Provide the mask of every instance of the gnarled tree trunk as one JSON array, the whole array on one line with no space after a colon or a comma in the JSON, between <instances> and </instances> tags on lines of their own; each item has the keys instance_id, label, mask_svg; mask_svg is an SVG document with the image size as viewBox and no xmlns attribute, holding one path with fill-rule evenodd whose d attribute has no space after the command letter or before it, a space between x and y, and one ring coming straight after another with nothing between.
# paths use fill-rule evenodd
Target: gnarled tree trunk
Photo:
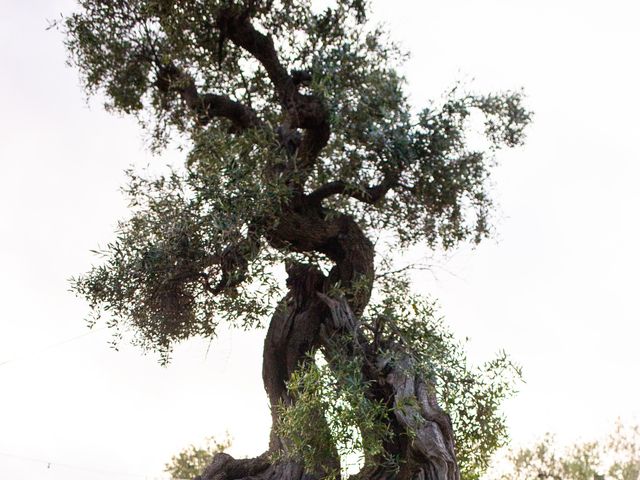
<instances>
[{"instance_id":1,"label":"gnarled tree trunk","mask_svg":"<svg viewBox=\"0 0 640 480\"><path fill-rule=\"evenodd\" d=\"M374 269L374 251L372 245L352 218L344 215L328 220L322 209L302 204L283 215L278 227L272 231L270 241L276 246L286 243L299 251L315 251L327 255L335 264L328 276L313 266L296 263L287 265L288 293L281 301L270 323L264 344L263 363L263 381L271 406L273 425L278 421L279 405L292 403L285 385L293 372L308 360L308 354L318 348L323 348L330 363L332 354L350 355L357 351L365 356L367 362L362 372L371 385L369 395L392 407L393 414L386 419L394 434L384 445L385 451L400 460L400 470L391 471L380 465L368 466L354 476L354 480L387 479L459 480L459 472L456 461L452 427L448 415L439 408L429 382L417 375L409 355L403 354L400 344L387 345L395 352L396 360L393 364L381 357L361 332L357 318L363 311L369 300ZM217 455L200 480L275 479L289 480L320 479L339 469L339 458L335 448L327 449L333 453L326 460L325 468L318 472L306 472L301 463L293 460L272 460L272 458L291 458L286 455L276 455L287 451L287 438L280 438L272 426L269 450L259 457L249 460L236 460L225 454ZM332 337L346 334L354 342L338 353ZM357 282L357 286L344 298L331 298L327 294L337 283L348 292ZM323 412L317 412L317 424L308 428L328 428Z\"/></svg>"}]
</instances>

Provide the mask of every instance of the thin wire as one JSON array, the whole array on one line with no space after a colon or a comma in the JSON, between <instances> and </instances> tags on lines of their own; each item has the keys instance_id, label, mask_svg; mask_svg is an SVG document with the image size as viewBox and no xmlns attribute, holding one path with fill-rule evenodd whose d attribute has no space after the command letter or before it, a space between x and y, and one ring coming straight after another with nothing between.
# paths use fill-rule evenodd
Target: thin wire
<instances>
[{"instance_id":1,"label":"thin wire","mask_svg":"<svg viewBox=\"0 0 640 480\"><path fill-rule=\"evenodd\" d=\"M107 327L103 327L98 329L93 329L80 335L75 336L55 343L44 347L40 349L32 351L28 355L24 355L20 357L16 357L0 362L0 367L13 362L22 360L27 357L31 357L37 355L82 338L97 332L102 331Z\"/></svg>"},{"instance_id":2,"label":"thin wire","mask_svg":"<svg viewBox=\"0 0 640 480\"><path fill-rule=\"evenodd\" d=\"M102 474L126 476L131 477L145 478L148 477L142 474L137 474L122 472L94 469L80 466L61 463L35 458L0 452L0 455L3 456L21 460L39 463L46 464L48 469L54 466L70 469Z\"/></svg>"}]
</instances>

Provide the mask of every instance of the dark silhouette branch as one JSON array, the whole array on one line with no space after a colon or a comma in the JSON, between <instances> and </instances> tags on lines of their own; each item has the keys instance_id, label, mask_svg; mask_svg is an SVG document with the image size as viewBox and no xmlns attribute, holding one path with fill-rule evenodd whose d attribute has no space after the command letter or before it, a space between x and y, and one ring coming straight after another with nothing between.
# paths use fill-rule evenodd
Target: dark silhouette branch
<instances>
[{"instance_id":1,"label":"dark silhouette branch","mask_svg":"<svg viewBox=\"0 0 640 480\"><path fill-rule=\"evenodd\" d=\"M227 246L220 255L212 255L208 260L208 266L218 266L220 275L219 279L215 286L211 285L211 277L206 271L200 273L204 288L211 294L216 295L237 288L246 280L249 263L250 258L256 255L260 248L260 241L249 235L238 242Z\"/></svg>"},{"instance_id":2,"label":"dark silhouette branch","mask_svg":"<svg viewBox=\"0 0 640 480\"><path fill-rule=\"evenodd\" d=\"M377 203L393 188L398 186L397 175L391 175L384 178L379 185L364 187L351 185L341 180L332 181L319 187L311 193L307 195L307 200L312 204L319 204L324 200L335 195L346 195L361 202L373 205Z\"/></svg>"},{"instance_id":3,"label":"dark silhouette branch","mask_svg":"<svg viewBox=\"0 0 640 480\"><path fill-rule=\"evenodd\" d=\"M164 93L175 92L179 94L186 104L197 116L200 123L205 125L212 119L217 117L226 118L232 122L236 131L241 131L262 125L256 114L251 108L224 95L212 94L213 93L200 94L194 80L191 76L174 65L170 64L159 66L156 84L157 88Z\"/></svg>"}]
</instances>

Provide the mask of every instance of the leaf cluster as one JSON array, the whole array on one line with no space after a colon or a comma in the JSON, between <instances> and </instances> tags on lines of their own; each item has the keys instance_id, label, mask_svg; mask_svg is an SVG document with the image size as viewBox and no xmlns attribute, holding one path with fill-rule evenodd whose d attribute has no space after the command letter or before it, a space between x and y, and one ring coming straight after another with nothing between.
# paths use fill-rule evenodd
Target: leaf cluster
<instances>
[{"instance_id":1,"label":"leaf cluster","mask_svg":"<svg viewBox=\"0 0 640 480\"><path fill-rule=\"evenodd\" d=\"M190 154L186 172L182 174L175 172L149 179L129 171L129 182L125 190L133 213L129 219L118 224L116 239L98 253L105 261L84 275L73 279L72 288L88 300L93 313L92 322L104 315L114 328L133 328L137 344L159 352L165 362L174 343L196 335L212 337L220 320L247 328L257 326L270 314L274 297L279 294L278 285L270 270L277 258L263 243L260 228L253 224L252 219L274 217L281 203L278 183L260 180L261 166L275 157L266 155L271 139L256 138L256 132L248 132L232 144L226 143L215 128L202 133ZM214 295L216 288L225 295Z\"/></svg>"},{"instance_id":2,"label":"leaf cluster","mask_svg":"<svg viewBox=\"0 0 640 480\"><path fill-rule=\"evenodd\" d=\"M277 433L290 441L288 454L302 460L307 471L321 471L328 464L326 460L336 453L343 459L349 459L354 462L383 455L383 443L391 434L384 420L389 413L389 407L378 401L372 400L368 394L369 383L362 375L362 357L356 356L349 358L332 358L329 365L318 351L293 374L287 384L292 404L281 404L278 414L280 419L276 427ZM341 472L326 472L338 478ZM324 415L324 421L318 421L318 415ZM349 465L342 464L343 470Z\"/></svg>"}]
</instances>

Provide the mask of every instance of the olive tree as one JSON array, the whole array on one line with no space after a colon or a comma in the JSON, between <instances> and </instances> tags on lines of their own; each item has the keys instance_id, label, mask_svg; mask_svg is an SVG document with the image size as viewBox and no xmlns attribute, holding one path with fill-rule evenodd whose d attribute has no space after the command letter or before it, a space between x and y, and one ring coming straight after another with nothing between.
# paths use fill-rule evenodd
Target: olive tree
<instances>
[{"instance_id":1,"label":"olive tree","mask_svg":"<svg viewBox=\"0 0 640 480\"><path fill-rule=\"evenodd\" d=\"M156 351L166 363L174 344L194 336L212 337L221 322L251 328L267 325L263 356L263 378L273 422L268 451L254 459L235 459L221 452L202 473L201 479L316 479L336 477L350 455L360 456L358 479L440 479L477 478L486 466L491 453L504 442L505 426L498 407L512 388L510 376L519 373L504 355L477 370L468 366L461 346L447 331L430 301L412 295L407 279L386 269L374 242L381 234L393 239L395 250L413 245L449 249L463 242L477 243L491 234L489 178L497 149L521 145L529 116L519 92L480 95L453 89L443 100L418 109L409 104L398 68L406 56L371 19L366 0L336 0L327 8L317 8L308 0L79 0L78 11L61 20L72 65L79 70L88 93L104 97L108 110L137 117L147 132L154 152L178 141L185 151L185 165L154 177L129 171L130 218L119 224L114 241L102 251L102 263L74 281L74 289L89 301L96 322L101 316L118 335L125 329L140 347ZM483 133L483 142L468 142L470 123ZM283 266L287 283L278 280Z\"/></svg>"}]
</instances>

